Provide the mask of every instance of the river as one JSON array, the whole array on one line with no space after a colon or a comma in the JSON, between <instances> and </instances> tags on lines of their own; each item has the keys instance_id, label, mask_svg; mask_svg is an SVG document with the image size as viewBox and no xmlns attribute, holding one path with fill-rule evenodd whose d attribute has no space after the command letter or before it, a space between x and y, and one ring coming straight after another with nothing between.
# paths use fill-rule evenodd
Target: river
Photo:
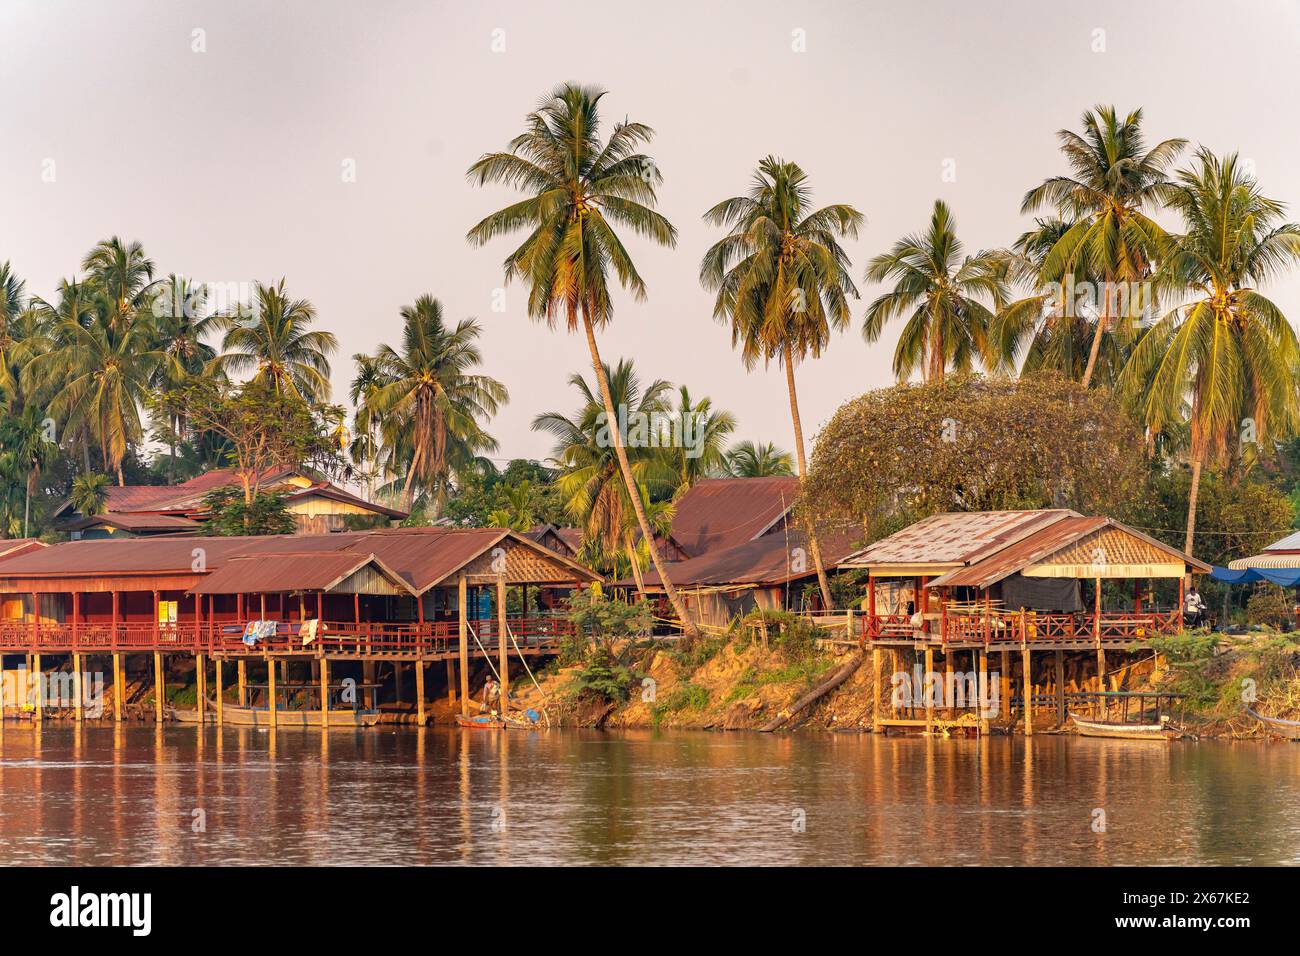
<instances>
[{"instance_id":1,"label":"river","mask_svg":"<svg viewBox=\"0 0 1300 956\"><path fill-rule=\"evenodd\" d=\"M41 730L10 721L0 743L0 864L307 864L962 864L1300 864L1300 746L1286 744L1105 741L1053 736L951 740L839 734L772 736L754 733L553 731L529 733L395 728L328 732L215 728L46 724Z\"/></svg>"}]
</instances>

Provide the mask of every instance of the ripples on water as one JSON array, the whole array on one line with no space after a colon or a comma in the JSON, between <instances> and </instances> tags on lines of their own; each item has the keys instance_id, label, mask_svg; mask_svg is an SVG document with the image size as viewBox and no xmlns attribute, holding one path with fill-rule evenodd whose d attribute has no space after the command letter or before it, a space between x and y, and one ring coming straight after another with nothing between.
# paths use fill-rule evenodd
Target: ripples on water
<instances>
[{"instance_id":1,"label":"ripples on water","mask_svg":"<svg viewBox=\"0 0 1300 956\"><path fill-rule=\"evenodd\" d=\"M452 730L280 731L133 726L32 727L10 723L0 744L0 864L685 864L1271 864L1300 862L1300 745L1102 741L1071 738L952 740L870 736L620 732L502 733ZM1094 832L1098 810L1105 814L1105 832Z\"/></svg>"}]
</instances>

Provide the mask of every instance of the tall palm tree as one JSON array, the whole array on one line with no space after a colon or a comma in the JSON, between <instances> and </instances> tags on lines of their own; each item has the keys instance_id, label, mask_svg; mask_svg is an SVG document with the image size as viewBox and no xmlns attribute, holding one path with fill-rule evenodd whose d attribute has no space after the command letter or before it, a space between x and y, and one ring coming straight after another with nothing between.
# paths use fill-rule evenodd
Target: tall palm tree
<instances>
[{"instance_id":1,"label":"tall palm tree","mask_svg":"<svg viewBox=\"0 0 1300 956\"><path fill-rule=\"evenodd\" d=\"M747 369L776 359L785 369L800 480L808 473L794 371L797 364L819 356L829 343L831 330L846 327L850 318L849 298L858 297L840 239L856 237L864 216L851 206L837 203L813 210L807 174L797 165L769 155L758 164L749 193L724 200L705 213L705 222L728 229L728 234L708 249L700 265L700 279L705 288L716 293L714 318L729 323ZM818 581L827 609L833 604L817 537L810 523L808 530Z\"/></svg>"},{"instance_id":2,"label":"tall palm tree","mask_svg":"<svg viewBox=\"0 0 1300 956\"><path fill-rule=\"evenodd\" d=\"M794 472L793 459L790 453L778 448L772 443L758 443L747 440L736 444L726 453L727 471L733 477L746 477L792 476Z\"/></svg>"},{"instance_id":3,"label":"tall palm tree","mask_svg":"<svg viewBox=\"0 0 1300 956\"><path fill-rule=\"evenodd\" d=\"M908 378L919 368L926 383L941 381L949 368L965 373L990 354L989 337L996 309L1002 306L1006 297L1003 262L997 254L984 251L965 257L952 214L944 201L936 200L927 232L907 236L897 242L890 252L873 257L868 266L865 279L872 282L894 281L893 289L876 298L867 309L862 332L868 344L877 341L892 319L907 317L892 360L894 373L901 381Z\"/></svg>"},{"instance_id":4,"label":"tall palm tree","mask_svg":"<svg viewBox=\"0 0 1300 956\"><path fill-rule=\"evenodd\" d=\"M225 332L222 345L223 352L214 359L214 368L221 373L253 372L253 378L271 383L276 392L290 393L309 401L325 401L329 396L330 357L337 349L337 340L332 332L310 329L317 316L315 307L306 299L292 299L287 295L283 277L276 285L256 284L252 316L235 313L221 316L217 322Z\"/></svg>"},{"instance_id":5,"label":"tall palm tree","mask_svg":"<svg viewBox=\"0 0 1300 956\"><path fill-rule=\"evenodd\" d=\"M363 423L368 430L375 423L388 435L400 434L409 441L410 457L405 462L404 500L409 509L417 485L440 500L449 486L449 445L461 445L475 453L496 450L496 442L484 431L484 423L509 399L506 387L495 379L472 371L483 363L477 343L482 327L473 319L462 319L453 329L444 324L442 304L430 295L422 295L413 306L402 307L403 343L400 352L382 343L374 354L360 364L351 391L364 401Z\"/></svg>"},{"instance_id":6,"label":"tall palm tree","mask_svg":"<svg viewBox=\"0 0 1300 956\"><path fill-rule=\"evenodd\" d=\"M22 537L29 534L32 496L36 493L41 475L53 462L57 455L57 446L47 438L43 412L33 405L28 405L17 416L7 416L0 424L0 471L21 480L25 488L22 525Z\"/></svg>"},{"instance_id":7,"label":"tall palm tree","mask_svg":"<svg viewBox=\"0 0 1300 956\"><path fill-rule=\"evenodd\" d=\"M0 341L7 333L8 326L27 308L26 288L25 283L14 271L9 261L0 262Z\"/></svg>"},{"instance_id":8,"label":"tall palm tree","mask_svg":"<svg viewBox=\"0 0 1300 956\"><path fill-rule=\"evenodd\" d=\"M153 281L154 263L145 254L140 242L128 243L116 236L97 244L84 258L82 266L88 273L88 282L102 291L107 299L105 320L114 328L131 323L152 299L154 291Z\"/></svg>"},{"instance_id":9,"label":"tall palm tree","mask_svg":"<svg viewBox=\"0 0 1300 956\"><path fill-rule=\"evenodd\" d=\"M707 397L694 401L685 385L679 387L677 405L670 412L665 425L671 436L664 446L665 457L675 476L676 487L674 497L680 496L700 479L717 475L726 470L726 457L725 442L737 425L735 415L725 410L714 410L711 398Z\"/></svg>"},{"instance_id":10,"label":"tall palm tree","mask_svg":"<svg viewBox=\"0 0 1300 956\"><path fill-rule=\"evenodd\" d=\"M552 456L563 471L557 483L568 514L583 531L584 541L598 542L602 553L610 556L621 548L630 552L633 539L628 536L630 528L640 528L640 521L629 519L653 497L665 497L674 489L675 475L665 458L646 442L628 446L620 457L608 434L612 431L606 412L604 397L579 374L573 374L568 381L581 393L582 403L573 417L555 411L537 415L531 428L548 433L556 439ZM643 388L631 360L621 360L614 369L604 366L601 371L615 405L626 410L628 419L647 421L667 414L672 386L664 380L654 380ZM625 460L633 476L636 499L632 499L621 472ZM650 556L658 568L657 548L649 548ZM653 541L655 536L641 533L642 540Z\"/></svg>"},{"instance_id":11,"label":"tall palm tree","mask_svg":"<svg viewBox=\"0 0 1300 956\"><path fill-rule=\"evenodd\" d=\"M1167 205L1181 215L1185 231L1171 239L1158 279L1161 290L1185 297L1144 334L1120 376L1120 394L1137 405L1151 430L1160 431L1185 421L1189 423L1191 479L1184 551L1192 552L1201 471L1206 461L1219 461L1234 453L1244 427L1260 445L1294 433L1298 422L1294 374L1300 360L1300 349L1294 329L1276 305L1257 288L1300 260L1300 225L1282 221L1283 205L1262 195L1255 178L1242 169L1235 154L1220 159L1205 148L1198 150L1192 167L1177 174L1174 184L1163 192Z\"/></svg>"},{"instance_id":12,"label":"tall palm tree","mask_svg":"<svg viewBox=\"0 0 1300 956\"><path fill-rule=\"evenodd\" d=\"M1148 276L1165 234L1142 210L1158 203L1168 170L1186 144L1184 139L1167 139L1147 150L1142 131L1142 109L1134 110L1121 120L1113 106L1098 106L1082 115L1083 134L1061 129L1058 135L1071 175L1051 177L1024 195L1021 213L1035 212L1047 205L1072 224L1054 244L1043 265L1044 282L1081 267L1102 280L1100 306L1088 360L1081 382L1086 389L1093 379L1102 342L1116 320L1129 321L1137 317L1130 308L1126 314L1116 314L1113 286L1119 282L1131 288ZM1127 295L1121 301L1131 304L1143 297Z\"/></svg>"},{"instance_id":13,"label":"tall palm tree","mask_svg":"<svg viewBox=\"0 0 1300 956\"><path fill-rule=\"evenodd\" d=\"M216 357L216 352L203 338L216 324L217 316L199 314L205 310L207 295L205 287L173 273L160 283L154 298L153 313L158 345L164 357L154 376L154 387L163 390L179 386L188 378L202 374ZM177 440L187 430L184 413L178 409L171 413L165 429L169 452L167 463L168 482L175 482Z\"/></svg>"},{"instance_id":14,"label":"tall palm tree","mask_svg":"<svg viewBox=\"0 0 1300 956\"><path fill-rule=\"evenodd\" d=\"M44 360L50 363L42 369L40 362L33 366L32 359L41 354L61 352L68 358L67 368L75 368L80 358L71 340L69 330L74 328L91 329L108 308L104 293L92 283L65 279L60 281L53 302L35 296L31 302L32 324L22 346L13 350L14 361L23 363L23 372L19 384L22 393L38 397L41 402L52 401L53 394L63 387L65 379L54 360ZM90 448L95 438L89 419L83 416L73 421L62 420L63 435L81 449L83 471L90 471Z\"/></svg>"},{"instance_id":15,"label":"tall palm tree","mask_svg":"<svg viewBox=\"0 0 1300 956\"><path fill-rule=\"evenodd\" d=\"M641 302L647 297L646 285L614 227L624 227L661 245L675 246L677 230L653 208L662 177L652 159L638 149L652 139L652 128L629 120L615 125L607 141L601 142L599 104L605 92L568 83L556 88L525 118L525 130L511 141L509 151L485 154L468 169L469 178L480 186L500 182L525 192L527 197L486 217L469 231L467 239L477 245L524 229L528 237L504 261L507 282L517 276L529 286L528 314L552 326L561 318L570 332L584 331L608 422L619 422L595 335L613 319L609 272ZM643 538L650 539L652 531L644 511L619 427L608 431ZM690 638L698 634L655 548L650 553L678 619Z\"/></svg>"},{"instance_id":16,"label":"tall palm tree","mask_svg":"<svg viewBox=\"0 0 1300 956\"><path fill-rule=\"evenodd\" d=\"M52 393L49 410L66 422L71 433L81 431L94 437L99 445L105 467L115 471L119 485L125 485L122 463L129 445L143 440L141 409L163 355L157 346L155 328L143 313L128 325L113 325L104 319L112 304L106 303L100 317L86 328L74 321L64 321L52 332L56 347L34 357L25 371L32 381Z\"/></svg>"}]
</instances>

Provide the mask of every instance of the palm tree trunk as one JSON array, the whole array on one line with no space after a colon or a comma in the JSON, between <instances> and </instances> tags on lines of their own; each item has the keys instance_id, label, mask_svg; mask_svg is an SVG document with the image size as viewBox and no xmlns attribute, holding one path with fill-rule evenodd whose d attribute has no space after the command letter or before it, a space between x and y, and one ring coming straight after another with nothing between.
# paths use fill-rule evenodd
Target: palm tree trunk
<instances>
[{"instance_id":1,"label":"palm tree trunk","mask_svg":"<svg viewBox=\"0 0 1300 956\"><path fill-rule=\"evenodd\" d=\"M1187 554L1191 554L1194 540L1197 506L1202 468L1201 453L1193 453L1191 465L1191 480L1189 492L1188 509L1184 550Z\"/></svg>"},{"instance_id":2,"label":"palm tree trunk","mask_svg":"<svg viewBox=\"0 0 1300 956\"><path fill-rule=\"evenodd\" d=\"M625 539L625 550L629 559L632 574L639 594L643 596L646 594L646 589L634 548L630 540ZM654 542L650 542L651 548Z\"/></svg>"},{"instance_id":3,"label":"palm tree trunk","mask_svg":"<svg viewBox=\"0 0 1300 956\"><path fill-rule=\"evenodd\" d=\"M784 348L784 360L791 411L798 468L801 489L806 476L807 469L801 421L792 362L792 350L788 342ZM819 545L810 516L806 528L807 534L825 610L830 611L833 607L833 603Z\"/></svg>"},{"instance_id":4,"label":"palm tree trunk","mask_svg":"<svg viewBox=\"0 0 1300 956\"><path fill-rule=\"evenodd\" d=\"M1104 284L1104 299L1102 314L1099 318L1090 349L1089 358L1080 385L1085 389L1089 387L1098 359L1102 337L1108 328L1110 304L1109 294L1111 282L1108 276Z\"/></svg>"},{"instance_id":5,"label":"palm tree trunk","mask_svg":"<svg viewBox=\"0 0 1300 956\"><path fill-rule=\"evenodd\" d=\"M585 305L582 310L583 324L609 426L609 431L627 490L637 518L638 524L665 592L688 638L695 641L699 635L698 630L688 616L684 605L663 564L646 516L630 467L608 381L600 356L591 320Z\"/></svg>"}]
</instances>

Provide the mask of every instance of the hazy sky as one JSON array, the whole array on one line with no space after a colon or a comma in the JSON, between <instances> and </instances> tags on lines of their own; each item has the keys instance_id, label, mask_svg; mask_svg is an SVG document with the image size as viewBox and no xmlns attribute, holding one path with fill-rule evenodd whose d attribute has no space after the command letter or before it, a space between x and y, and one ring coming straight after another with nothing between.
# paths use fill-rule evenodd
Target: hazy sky
<instances>
[{"instance_id":1,"label":"hazy sky","mask_svg":"<svg viewBox=\"0 0 1300 956\"><path fill-rule=\"evenodd\" d=\"M1025 189L1064 169L1053 134L1096 102L1144 108L1150 140L1179 135L1251 159L1268 196L1300 204L1300 136L1293 69L1300 47L1300 8L1294 0L1228 5L1221 2L732 2L545 3L329 2L73 2L0 0L0 89L5 107L0 162L0 260L10 259L35 294L49 295L96 241L114 234L141 241L160 269L220 284L285 278L292 294L310 299L342 342L333 377L336 398L345 399L352 353L399 341L399 308L427 291L442 299L449 318L479 317L487 371L507 383L513 399L491 427L505 457L545 457L551 443L528 427L538 411L574 409L568 374L588 370L585 342L527 321L522 286L508 287L504 315L490 309L509 242L474 250L463 240L467 229L511 194L468 186L464 170L483 152L504 147L541 94L567 79L605 86L604 116L645 121L658 131L651 151L665 177L660 208L681 231L675 251L628 241L651 293L645 305L622 298L602 348L608 360L631 355L643 375L688 384L740 417L739 437L792 442L781 371L745 373L696 278L700 257L718 234L700 220L705 208L745 190L756 162L769 152L796 161L810 174L817 203L851 202L867 216L867 228L848 248L862 293L853 322L821 360L798 369L805 427L811 434L848 398L889 382L894 337L869 348L860 337L861 315L878 290L859 282L867 259L925 223L936 197L952 204L967 251L1010 243L1029 222L1017 212ZM1300 316L1300 280L1270 290L1292 317ZM343 182L347 160L355 162L356 182ZM942 178L947 160L955 162L956 182Z\"/></svg>"}]
</instances>

